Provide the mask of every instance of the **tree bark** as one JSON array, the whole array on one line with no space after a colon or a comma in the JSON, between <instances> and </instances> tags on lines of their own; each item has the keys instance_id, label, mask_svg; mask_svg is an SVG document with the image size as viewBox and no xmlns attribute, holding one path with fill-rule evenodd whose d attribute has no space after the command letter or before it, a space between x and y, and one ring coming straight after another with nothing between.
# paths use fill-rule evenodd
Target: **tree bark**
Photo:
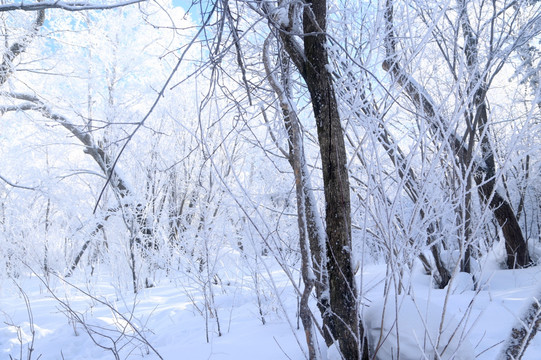
<instances>
[{"instance_id":1,"label":"tree bark","mask_svg":"<svg viewBox=\"0 0 541 360\"><path fill-rule=\"evenodd\" d=\"M498 192L494 190L494 180L483 181L477 177L475 177L477 183L479 187L479 192L486 203L489 200L489 206L493 211L496 219L501 229L505 240L506 254L506 264L509 269L527 267L532 264L526 241L524 239L520 226L513 210L510 205Z\"/></svg>"},{"instance_id":2,"label":"tree bark","mask_svg":"<svg viewBox=\"0 0 541 360\"><path fill-rule=\"evenodd\" d=\"M522 359L528 346L537 333L541 325L541 307L538 298L533 298L524 313L516 324L512 329L509 337L504 345L503 350L499 358L501 360L518 360ZM540 295L538 290L538 295Z\"/></svg>"},{"instance_id":3,"label":"tree bark","mask_svg":"<svg viewBox=\"0 0 541 360\"><path fill-rule=\"evenodd\" d=\"M338 343L342 355L345 359L352 360L361 358L362 340L364 336L357 305L357 293L352 264L351 220L350 207L350 190L344 137L331 75L327 70L328 58L326 43L326 14L327 4L325 0L315 0L308 3L303 12L304 48L306 59L306 74L304 78L310 94L316 123L321 156L326 210L327 262L330 290L330 305L333 313L329 324L323 324L330 328L330 332Z\"/></svg>"},{"instance_id":4,"label":"tree bark","mask_svg":"<svg viewBox=\"0 0 541 360\"><path fill-rule=\"evenodd\" d=\"M296 4L289 5L289 24L281 23L279 34L285 49L306 83L310 96L317 127L322 166L325 199L326 249L329 286L329 301L331 314L324 314L324 326L331 336L326 341L328 346L336 343L343 357L349 360L368 359L368 350L364 343L364 331L358 311L356 286L352 262L350 191L344 137L332 77L327 68L329 63L326 45L326 15L327 5L326 0L312 0L300 7ZM296 17L295 13L299 8L302 12L302 29L293 29ZM267 3L263 5L272 27L276 25L271 19L272 10ZM304 47L299 44L293 34L302 30Z\"/></svg>"},{"instance_id":5,"label":"tree bark","mask_svg":"<svg viewBox=\"0 0 541 360\"><path fill-rule=\"evenodd\" d=\"M20 40L10 45L8 49L7 48L2 57L2 61L0 65L0 86L4 84L7 80L9 76L13 71L13 62L17 56L24 52L33 39L37 34L42 26L45 20L45 10L40 10L37 14L32 27L31 32Z\"/></svg>"}]
</instances>

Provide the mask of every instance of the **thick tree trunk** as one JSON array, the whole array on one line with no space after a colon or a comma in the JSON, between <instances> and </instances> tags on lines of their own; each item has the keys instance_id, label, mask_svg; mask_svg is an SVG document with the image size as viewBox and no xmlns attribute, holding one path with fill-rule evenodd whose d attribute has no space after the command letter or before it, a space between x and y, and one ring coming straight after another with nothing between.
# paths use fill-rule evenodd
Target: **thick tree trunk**
<instances>
[{"instance_id":1,"label":"thick tree trunk","mask_svg":"<svg viewBox=\"0 0 541 360\"><path fill-rule=\"evenodd\" d=\"M359 359L359 319L356 300L356 288L351 260L352 256L349 182L348 177L344 139L336 102L329 77L325 69L323 74L316 71L312 73L308 68L308 82L313 83L308 86L313 100L314 113L316 118L323 170L324 189L325 197L328 271L330 290L330 303L333 314L331 322L323 325L330 328L332 336L340 342L340 349L345 359ZM315 50L311 56L307 48L308 59L314 57L313 63L321 61L320 57L321 51Z\"/></svg>"},{"instance_id":2,"label":"thick tree trunk","mask_svg":"<svg viewBox=\"0 0 541 360\"><path fill-rule=\"evenodd\" d=\"M325 0L313 0L303 7L304 48L302 48L290 34L291 29L286 27L280 33L280 37L288 54L307 84L316 121L322 165L326 211L325 219L327 240L326 247L330 313L323 313L324 327L329 335L326 341L328 346L338 341L339 349L345 359L357 360L361 357L368 359L367 347L363 346L364 334L357 307L357 293L352 264L352 253L349 182L344 137L331 75L327 70L328 58L326 47L326 9L327 5ZM290 18L295 9L293 5L290 9Z\"/></svg>"},{"instance_id":3,"label":"thick tree trunk","mask_svg":"<svg viewBox=\"0 0 541 360\"><path fill-rule=\"evenodd\" d=\"M343 357L349 360L359 359L363 336L363 331L357 307L357 295L352 263L352 254L349 181L347 166L347 158L339 113L331 76L326 67L328 63L325 32L326 26L326 0L316 0L308 3L312 6L307 7L303 13L304 34L318 34L304 36L304 49L306 57L306 74L305 78L310 94L317 127L321 158L326 206L327 262L330 290L330 305L333 313L329 323L323 325L330 328L330 332L338 344Z\"/></svg>"},{"instance_id":4,"label":"thick tree trunk","mask_svg":"<svg viewBox=\"0 0 541 360\"><path fill-rule=\"evenodd\" d=\"M299 8L294 4L289 7L289 18L294 20L296 11L301 8L303 15L304 49L291 34L300 29L292 29L294 21L281 25L283 31L278 32L285 49L305 81L309 91L317 127L321 158L324 186L326 215L325 219L327 240L326 244L327 266L327 273L329 281L329 301L331 314L324 314L324 326L330 335L326 341L328 346L336 342L344 358L349 360L368 359L368 350L364 343L364 332L358 310L357 293L352 263L352 254L349 182L347 166L347 158L338 107L331 75L328 71L328 55L326 47L326 0L313 0ZM270 17L272 9L265 8Z\"/></svg>"}]
</instances>

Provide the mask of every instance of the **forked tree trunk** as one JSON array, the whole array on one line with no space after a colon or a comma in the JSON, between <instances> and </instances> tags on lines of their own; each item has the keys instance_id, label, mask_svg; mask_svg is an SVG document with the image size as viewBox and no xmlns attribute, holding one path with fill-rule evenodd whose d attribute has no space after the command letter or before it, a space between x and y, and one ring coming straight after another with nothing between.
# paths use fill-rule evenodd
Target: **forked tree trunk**
<instances>
[{"instance_id":1,"label":"forked tree trunk","mask_svg":"<svg viewBox=\"0 0 541 360\"><path fill-rule=\"evenodd\" d=\"M511 205L495 190L495 172L494 157L489 147L486 129L488 118L484 96L486 91L482 95L477 92L473 95L471 110L475 112L475 119L471 122L479 124L478 130L481 135L481 147L484 163L474 162L472 167L476 175L474 179L476 183L482 200L492 211L500 226L505 239L507 255L506 263L509 268L520 267L528 267L531 263L526 242ZM429 121L431 126L436 134L441 134L443 140L447 136L451 148L454 154L465 168L469 167L467 149L461 138L447 128L445 120L441 118L425 89L421 86L408 74L401 68L396 51L396 39L394 34L393 15L393 0L387 0L385 16L386 23L385 47L387 56L383 64L383 68L390 73L397 84L401 86L415 104L420 114L424 114ZM471 59L472 53L465 55ZM476 85L482 90L482 85Z\"/></svg>"},{"instance_id":2,"label":"forked tree trunk","mask_svg":"<svg viewBox=\"0 0 541 360\"><path fill-rule=\"evenodd\" d=\"M484 166L482 170L482 175L473 175L478 187L478 191L482 200L492 210L505 238L507 256L506 261L508 268L525 267L531 263L527 246L517 219L511 206L495 189L496 169L494 153L489 140L489 118L486 95L488 90L486 75L482 76L478 56L478 39L470 23L466 1L461 0L459 4L461 8L460 13L460 19L462 27L464 40L464 53L470 78L467 93L467 110L465 115L470 137L470 144L472 144L476 131L479 138L481 152L484 160ZM470 146L468 150L468 162L464 166L469 167L472 156ZM474 173L479 174L479 170Z\"/></svg>"}]
</instances>

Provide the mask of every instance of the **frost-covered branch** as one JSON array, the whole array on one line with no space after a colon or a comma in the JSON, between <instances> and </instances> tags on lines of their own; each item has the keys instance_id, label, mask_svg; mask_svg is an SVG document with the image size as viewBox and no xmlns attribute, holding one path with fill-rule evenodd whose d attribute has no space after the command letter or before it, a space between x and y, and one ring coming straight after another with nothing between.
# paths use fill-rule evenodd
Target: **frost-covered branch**
<instances>
[{"instance_id":1,"label":"frost-covered branch","mask_svg":"<svg viewBox=\"0 0 541 360\"><path fill-rule=\"evenodd\" d=\"M294 20L297 16L296 12L301 10L293 4L289 4L288 8L274 8L270 2L262 2L262 8L268 19L270 28L278 27L279 31L278 33L282 43L290 58L303 78L306 77L307 58L302 44L298 41L296 39L294 35L303 32L300 28L301 24L295 24ZM280 17L276 15L280 13Z\"/></svg>"},{"instance_id":2,"label":"frost-covered branch","mask_svg":"<svg viewBox=\"0 0 541 360\"><path fill-rule=\"evenodd\" d=\"M45 14L44 10L40 10L37 15L32 26L32 30L29 35L24 36L21 40L14 43L9 46L9 47L4 53L2 57L2 62L0 65L0 85L4 84L9 76L13 71L13 61L19 54L23 53L36 35L43 24L45 19ZM5 5L0 5L1 7Z\"/></svg>"},{"instance_id":3,"label":"frost-covered branch","mask_svg":"<svg viewBox=\"0 0 541 360\"><path fill-rule=\"evenodd\" d=\"M417 108L420 114L427 119L434 134L440 137L443 141L447 141L451 151L465 168L474 168L474 174L473 179L477 186L479 194L483 202L488 205L502 230L505 239L507 255L507 264L508 268L521 267L526 267L530 265L530 259L522 232L510 203L496 190L496 177L491 168L490 160L472 158L464 140L454 130L450 128L448 122L442 115L426 88L417 82L412 75L402 68L397 51L397 42L393 19L393 0L387 0L385 15L385 32L384 43L386 51L386 58L382 65L383 69L389 72L396 84L402 88ZM465 52L469 62L474 61L473 48ZM471 45L474 41L466 37L465 41ZM489 116L480 111L478 116ZM482 130L479 135L484 136L486 130ZM482 111L486 112L486 107L482 107ZM465 26L467 32L469 27Z\"/></svg>"},{"instance_id":4,"label":"frost-covered branch","mask_svg":"<svg viewBox=\"0 0 541 360\"><path fill-rule=\"evenodd\" d=\"M0 12L15 11L15 10L30 11L38 11L48 9L60 9L68 11L100 10L112 9L147 1L148 0L131 0L112 4L94 4L87 2L76 2L54 1L46 1L29 3L22 1L19 3L9 3L0 5Z\"/></svg>"},{"instance_id":5,"label":"frost-covered branch","mask_svg":"<svg viewBox=\"0 0 541 360\"><path fill-rule=\"evenodd\" d=\"M74 124L62 115L54 112L47 106L36 96L31 94L17 93L8 93L2 92L0 95L10 97L10 98L24 101L24 103L0 107L0 113L15 111L37 111L45 117L58 123L66 129L82 143L85 147L85 153L89 154L96 162L105 174L109 175L111 171L110 165L112 160L109 157L99 145L95 144L90 134L85 127ZM126 196L130 191L128 185L117 174L113 174L112 178L114 179L113 185L122 197Z\"/></svg>"},{"instance_id":6,"label":"frost-covered branch","mask_svg":"<svg viewBox=\"0 0 541 360\"><path fill-rule=\"evenodd\" d=\"M115 357L115 359L120 359L119 354L121 350L129 344L131 344L135 347L138 343L148 348L155 354L157 358L163 360L163 358L156 348L150 343L145 334L146 329L136 326L134 312L137 301L134 301L128 313L124 313L120 311L116 307L106 300L96 296L84 289L68 281L57 274L51 273L63 284L96 303L104 307L110 311L116 323L120 325L116 328L101 326L93 324L88 321L85 313L77 310L70 304L69 300L62 299L54 290L45 279L40 276L27 265L59 306L59 310L65 314L68 318L76 324L81 326L94 343L96 345L104 350L110 351Z\"/></svg>"},{"instance_id":7,"label":"frost-covered branch","mask_svg":"<svg viewBox=\"0 0 541 360\"><path fill-rule=\"evenodd\" d=\"M325 295L328 289L328 281L324 265L325 261L325 236L310 185L310 176L307 168L300 123L294 105L291 100L290 60L283 50L279 51L279 69L281 77L281 82L277 79L270 63L269 48L272 35L269 35L263 45L263 62L268 81L279 100L284 123L288 133L289 147L288 159L293 170L295 178L300 250L301 254L301 273L305 287L300 300L299 309L300 315L305 331L309 353L309 358L312 360L321 358L317 347L311 311L309 307L309 300L312 290L316 288L318 303L325 324L330 320L328 314L329 309L328 300ZM331 336L327 333L326 338Z\"/></svg>"}]
</instances>

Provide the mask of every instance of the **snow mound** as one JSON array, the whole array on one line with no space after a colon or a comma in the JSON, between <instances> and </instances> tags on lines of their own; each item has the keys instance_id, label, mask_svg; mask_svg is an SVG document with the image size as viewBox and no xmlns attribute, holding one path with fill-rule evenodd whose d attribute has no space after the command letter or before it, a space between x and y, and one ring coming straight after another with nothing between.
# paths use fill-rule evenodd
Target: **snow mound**
<instances>
[{"instance_id":1,"label":"snow mound","mask_svg":"<svg viewBox=\"0 0 541 360\"><path fill-rule=\"evenodd\" d=\"M474 283L471 274L463 272L459 272L452 278L449 284L445 287L446 291L450 285L451 289L450 290L451 294L460 294L464 293L468 291L474 291Z\"/></svg>"},{"instance_id":2,"label":"snow mound","mask_svg":"<svg viewBox=\"0 0 541 360\"><path fill-rule=\"evenodd\" d=\"M389 297L387 302L375 303L366 310L365 317L371 350L376 353L376 358L381 360L396 359L419 360L438 358L444 360L473 360L475 357L473 348L470 342L465 338L466 332L459 324L459 320L448 312L444 313L441 305L436 304L427 300L417 301L410 296L398 296L397 298ZM436 358L436 350L439 356Z\"/></svg>"}]
</instances>

